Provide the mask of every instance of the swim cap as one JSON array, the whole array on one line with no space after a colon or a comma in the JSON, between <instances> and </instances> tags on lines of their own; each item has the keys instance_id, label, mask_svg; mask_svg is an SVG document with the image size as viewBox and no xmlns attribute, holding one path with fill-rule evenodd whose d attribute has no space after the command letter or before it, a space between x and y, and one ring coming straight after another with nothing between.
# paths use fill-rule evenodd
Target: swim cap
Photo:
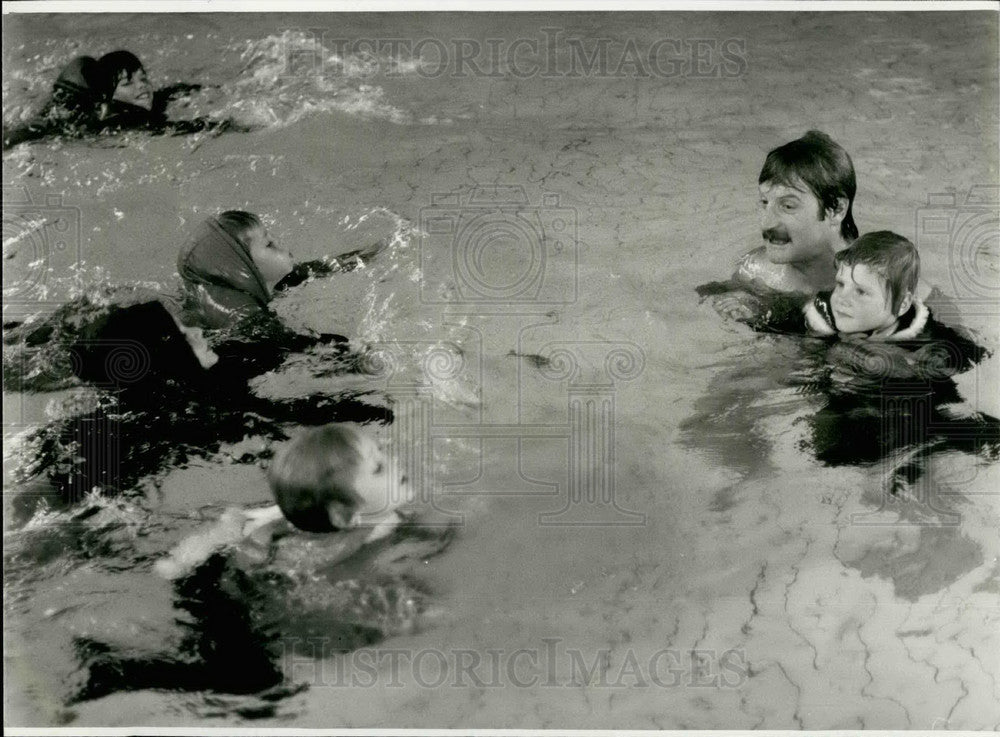
<instances>
[{"instance_id":1,"label":"swim cap","mask_svg":"<svg viewBox=\"0 0 1000 737\"><path fill-rule=\"evenodd\" d=\"M211 328L225 327L247 313L265 308L271 298L271 294L247 247L224 227L217 218L211 217L200 224L191 241L182 248L178 258L178 272L183 280L187 299L185 323Z\"/></svg>"}]
</instances>

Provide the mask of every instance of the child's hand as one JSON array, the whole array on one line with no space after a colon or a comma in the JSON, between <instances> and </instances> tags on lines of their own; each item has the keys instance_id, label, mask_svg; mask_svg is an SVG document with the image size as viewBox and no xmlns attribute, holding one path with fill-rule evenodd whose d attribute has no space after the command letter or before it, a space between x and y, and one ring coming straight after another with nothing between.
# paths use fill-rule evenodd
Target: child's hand
<instances>
[{"instance_id":1,"label":"child's hand","mask_svg":"<svg viewBox=\"0 0 1000 737\"><path fill-rule=\"evenodd\" d=\"M752 319L756 313L751 304L756 305L757 301L753 296L745 292L721 294L712 298L712 305L720 315L729 319L740 321L747 321Z\"/></svg>"},{"instance_id":2,"label":"child's hand","mask_svg":"<svg viewBox=\"0 0 1000 737\"><path fill-rule=\"evenodd\" d=\"M364 541L366 544L386 537L394 531L401 521L400 515L396 511L392 511L376 520L373 520L370 531Z\"/></svg>"},{"instance_id":3,"label":"child's hand","mask_svg":"<svg viewBox=\"0 0 1000 737\"><path fill-rule=\"evenodd\" d=\"M210 557L215 551L238 541L243 536L243 529L246 521L245 516L240 510L230 509L225 511L216 524L205 531L199 532L183 540L171 550L167 557L156 562L153 569L162 577L172 580L185 576Z\"/></svg>"},{"instance_id":4,"label":"child's hand","mask_svg":"<svg viewBox=\"0 0 1000 737\"><path fill-rule=\"evenodd\" d=\"M248 538L259 545L267 541L260 539L268 536L273 530L273 524L282 518L281 512L276 506L246 511L233 508L226 510L214 525L185 539L172 549L168 556L155 563L154 570L162 577L173 580L187 575L219 550L235 545Z\"/></svg>"}]
</instances>

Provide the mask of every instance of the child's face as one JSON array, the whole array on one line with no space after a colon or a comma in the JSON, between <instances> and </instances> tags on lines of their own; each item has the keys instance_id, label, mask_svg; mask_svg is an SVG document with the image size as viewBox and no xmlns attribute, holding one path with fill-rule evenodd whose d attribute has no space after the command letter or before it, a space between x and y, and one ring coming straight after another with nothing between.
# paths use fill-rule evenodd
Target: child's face
<instances>
[{"instance_id":1,"label":"child's face","mask_svg":"<svg viewBox=\"0 0 1000 737\"><path fill-rule=\"evenodd\" d=\"M126 72L122 72L117 86L114 93L114 99L142 107L149 108L152 101L152 87L148 80L146 73L143 69L138 69L130 78Z\"/></svg>"},{"instance_id":2,"label":"child's face","mask_svg":"<svg viewBox=\"0 0 1000 737\"><path fill-rule=\"evenodd\" d=\"M836 285L831 297L831 305L838 330L847 333L858 333L883 330L894 325L898 317L909 305L908 300L903 300L897 313L892 310L888 285L883 277L862 263L852 266L842 265L837 268Z\"/></svg>"},{"instance_id":3,"label":"child's face","mask_svg":"<svg viewBox=\"0 0 1000 737\"><path fill-rule=\"evenodd\" d=\"M363 523L372 521L408 501L405 491L405 479L392 479L389 474L390 468L388 458L374 439L366 435L359 439L360 462L351 472L350 486L360 499L359 503L352 510L353 521ZM334 511L330 510L334 524L341 527L350 527L354 524L338 525L333 517ZM344 511L338 512L343 517Z\"/></svg>"},{"instance_id":4,"label":"child's face","mask_svg":"<svg viewBox=\"0 0 1000 737\"><path fill-rule=\"evenodd\" d=\"M278 247L270 238L265 228L256 228L250 232L247 238L247 244L250 254L265 280L270 288L277 284L281 279L291 271L294 265L291 253Z\"/></svg>"}]
</instances>

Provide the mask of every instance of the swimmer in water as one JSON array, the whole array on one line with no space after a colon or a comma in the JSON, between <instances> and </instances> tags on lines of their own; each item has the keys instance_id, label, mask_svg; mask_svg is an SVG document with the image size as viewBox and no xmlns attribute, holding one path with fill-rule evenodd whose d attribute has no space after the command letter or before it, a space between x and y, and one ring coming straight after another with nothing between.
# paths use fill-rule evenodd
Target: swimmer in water
<instances>
[{"instance_id":1,"label":"swimmer in water","mask_svg":"<svg viewBox=\"0 0 1000 737\"><path fill-rule=\"evenodd\" d=\"M393 411L370 397L362 401L360 395L379 394L372 389L276 400L255 395L248 381L280 366L288 356L322 346L323 371L347 373L357 370L357 356L348 353L344 336L290 330L268 306L275 294L312 276L347 270L360 261L358 254L295 265L289 253L275 246L257 216L233 210L205 222L182 251L179 266L184 285L180 301L162 292L127 286L110 286L99 294L78 297L49 315L4 325L5 366L4 388L21 391L49 391L83 383L97 387L117 419L109 423L77 421L74 410L32 432L25 442L30 450L14 475L26 484L40 482L55 504L70 504L96 487L108 494L129 492L139 480L181 457L215 452L221 443L256 434L272 439L285 439L282 425L318 425L335 421L390 422ZM120 457L112 469L103 458L109 443L120 449ZM40 495L23 494L23 513L31 515ZM142 438L139 442L120 443L123 437Z\"/></svg>"},{"instance_id":2,"label":"swimmer in water","mask_svg":"<svg viewBox=\"0 0 1000 737\"><path fill-rule=\"evenodd\" d=\"M334 258L295 263L290 252L280 247L271 239L259 217L246 211L230 210L202 221L191 240L179 252L177 269L183 283L184 322L188 325L212 329L230 327L246 317L266 313L275 294L299 285L310 278L325 276L352 269L375 251L356 251Z\"/></svg>"},{"instance_id":3,"label":"swimmer in water","mask_svg":"<svg viewBox=\"0 0 1000 737\"><path fill-rule=\"evenodd\" d=\"M170 121L166 115L167 104L177 96L200 89L200 85L181 83L155 90L150 83L146 71L138 57L126 50L116 50L97 59L87 56L76 57L63 68L54 84L50 98L31 121L4 134L3 149L8 149L21 143L61 135L80 135L127 129L141 129L156 133L186 133L228 127L228 122L200 118L182 121Z\"/></svg>"},{"instance_id":4,"label":"swimmer in water","mask_svg":"<svg viewBox=\"0 0 1000 737\"><path fill-rule=\"evenodd\" d=\"M405 478L391 479L389 459L372 436L352 424L336 423L304 430L278 453L268 469L268 480L276 505L249 510L228 510L215 526L184 541L156 565L157 571L166 578L174 579L187 574L220 548L239 544L246 539L258 546L266 546L274 539L290 532L292 528L314 533L343 533L336 556L346 558L363 546L390 534L403 519L398 510L400 506L411 501Z\"/></svg>"},{"instance_id":5,"label":"swimmer in water","mask_svg":"<svg viewBox=\"0 0 1000 737\"><path fill-rule=\"evenodd\" d=\"M805 308L805 321L810 335L838 340L825 355L831 370L828 403L810 421L817 458L831 464L892 460L886 483L892 495L909 490L922 475L931 455L952 450L994 459L1000 446L1000 421L966 406L950 377L971 368L989 353L966 335L935 320L927 306L915 295L919 281L920 259L916 248L908 239L887 230L865 234L835 257L837 268L834 290L821 291Z\"/></svg>"},{"instance_id":6,"label":"swimmer in water","mask_svg":"<svg viewBox=\"0 0 1000 737\"><path fill-rule=\"evenodd\" d=\"M916 247L907 239L890 231L866 233L834 257L837 268L834 289L819 292L804 308L806 331L814 337L836 338L857 345L883 343L895 344L901 351L880 350L880 370L899 377L913 376L920 371L931 371L935 376L922 378L940 378L969 369L987 355L986 350L956 330L935 320L929 307L918 297L920 261ZM886 359L893 356L897 359L893 364L886 363Z\"/></svg>"},{"instance_id":7,"label":"swimmer in water","mask_svg":"<svg viewBox=\"0 0 1000 737\"><path fill-rule=\"evenodd\" d=\"M243 319L256 319L248 341L236 341L243 348L246 378L277 367L289 351L303 350L318 343L340 343L347 340L339 335L298 334L284 328L268 306L275 294L313 277L349 270L359 261L358 251L336 258L294 264L290 253L274 244L257 215L242 211L229 211L203 221L192 239L182 248L177 262L183 285L179 300L162 292L131 286L112 286L93 300L78 297L49 315L5 324L4 345L38 349L52 343L55 348L71 346L78 355L70 362L78 379L100 385L120 384L108 372L115 362L102 359L120 349L119 343L142 346L143 364L158 359L143 375L146 379L174 374L187 385L210 369L231 379L238 360L219 366L219 356L208 344L205 331L214 336L217 329L238 327ZM16 385L17 374L5 375L6 389L46 390L53 387ZM200 369L189 371L192 357L197 359ZM167 342L175 349L166 352Z\"/></svg>"},{"instance_id":8,"label":"swimmer in water","mask_svg":"<svg viewBox=\"0 0 1000 737\"><path fill-rule=\"evenodd\" d=\"M178 254L177 268L182 281L183 322L189 325L212 329L230 326L246 316L266 311L279 282L293 270L294 264L291 253L281 248L271 240L262 222L252 213L233 210L206 219L199 225L193 237Z\"/></svg>"},{"instance_id":9,"label":"swimmer in water","mask_svg":"<svg viewBox=\"0 0 1000 737\"><path fill-rule=\"evenodd\" d=\"M919 255L912 243L905 238L889 231L879 231L860 236L852 245L835 256L837 268L834 290L820 291L805 309L807 327L814 335L893 342L914 339L929 332L931 322L928 308L915 297L920 267Z\"/></svg>"},{"instance_id":10,"label":"swimmer in water","mask_svg":"<svg viewBox=\"0 0 1000 737\"><path fill-rule=\"evenodd\" d=\"M445 550L453 536L453 526L420 529L411 526L388 538L404 518L396 508L410 500L403 481L391 481L388 461L375 439L363 429L342 423L304 429L277 455L267 474L277 504L260 510L228 510L213 527L184 540L153 566L158 574L172 582L176 607L186 613L176 634L143 652L129 641L123 644L80 637L74 643L82 672L70 701L93 699L118 691L152 688L249 693L275 688L269 694L281 696L300 688L281 667L288 657L287 643L323 638L344 651L377 643L385 637L413 632L439 616L427 606L428 591L417 584L411 567ZM293 534L293 525L300 530L323 534Z\"/></svg>"},{"instance_id":11,"label":"swimmer in water","mask_svg":"<svg viewBox=\"0 0 1000 737\"><path fill-rule=\"evenodd\" d=\"M285 518L299 529L314 532L331 532L364 526L371 529L370 540L383 536L400 520L395 508L408 499L405 493L405 479L391 480L389 476L390 464L385 454L373 437L346 423L307 429L280 452L269 467L268 479L278 507Z\"/></svg>"},{"instance_id":12,"label":"swimmer in water","mask_svg":"<svg viewBox=\"0 0 1000 737\"><path fill-rule=\"evenodd\" d=\"M834 254L848 246L858 234L852 211L856 188L855 171L850 157L844 149L824 133L812 130L800 138L774 149L768 153L758 179L763 245L751 251L740 259L730 282L716 282L697 288L701 297L712 296L715 309L726 317L746 322L763 321L769 306L760 298L772 295L793 295L792 305L780 311L797 314L806 299L820 290L832 288L835 273Z\"/></svg>"}]
</instances>

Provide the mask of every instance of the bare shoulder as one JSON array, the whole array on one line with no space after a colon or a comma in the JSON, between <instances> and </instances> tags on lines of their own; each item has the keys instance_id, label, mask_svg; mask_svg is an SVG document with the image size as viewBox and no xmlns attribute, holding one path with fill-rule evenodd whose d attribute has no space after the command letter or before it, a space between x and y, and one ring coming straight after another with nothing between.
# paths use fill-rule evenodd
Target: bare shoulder
<instances>
[{"instance_id":1,"label":"bare shoulder","mask_svg":"<svg viewBox=\"0 0 1000 737\"><path fill-rule=\"evenodd\" d=\"M759 247L747 253L738 260L734 276L734 280L749 287L758 287L762 286L774 289L783 290L787 281L787 276L784 265L772 263L767 257L765 247Z\"/></svg>"}]
</instances>

